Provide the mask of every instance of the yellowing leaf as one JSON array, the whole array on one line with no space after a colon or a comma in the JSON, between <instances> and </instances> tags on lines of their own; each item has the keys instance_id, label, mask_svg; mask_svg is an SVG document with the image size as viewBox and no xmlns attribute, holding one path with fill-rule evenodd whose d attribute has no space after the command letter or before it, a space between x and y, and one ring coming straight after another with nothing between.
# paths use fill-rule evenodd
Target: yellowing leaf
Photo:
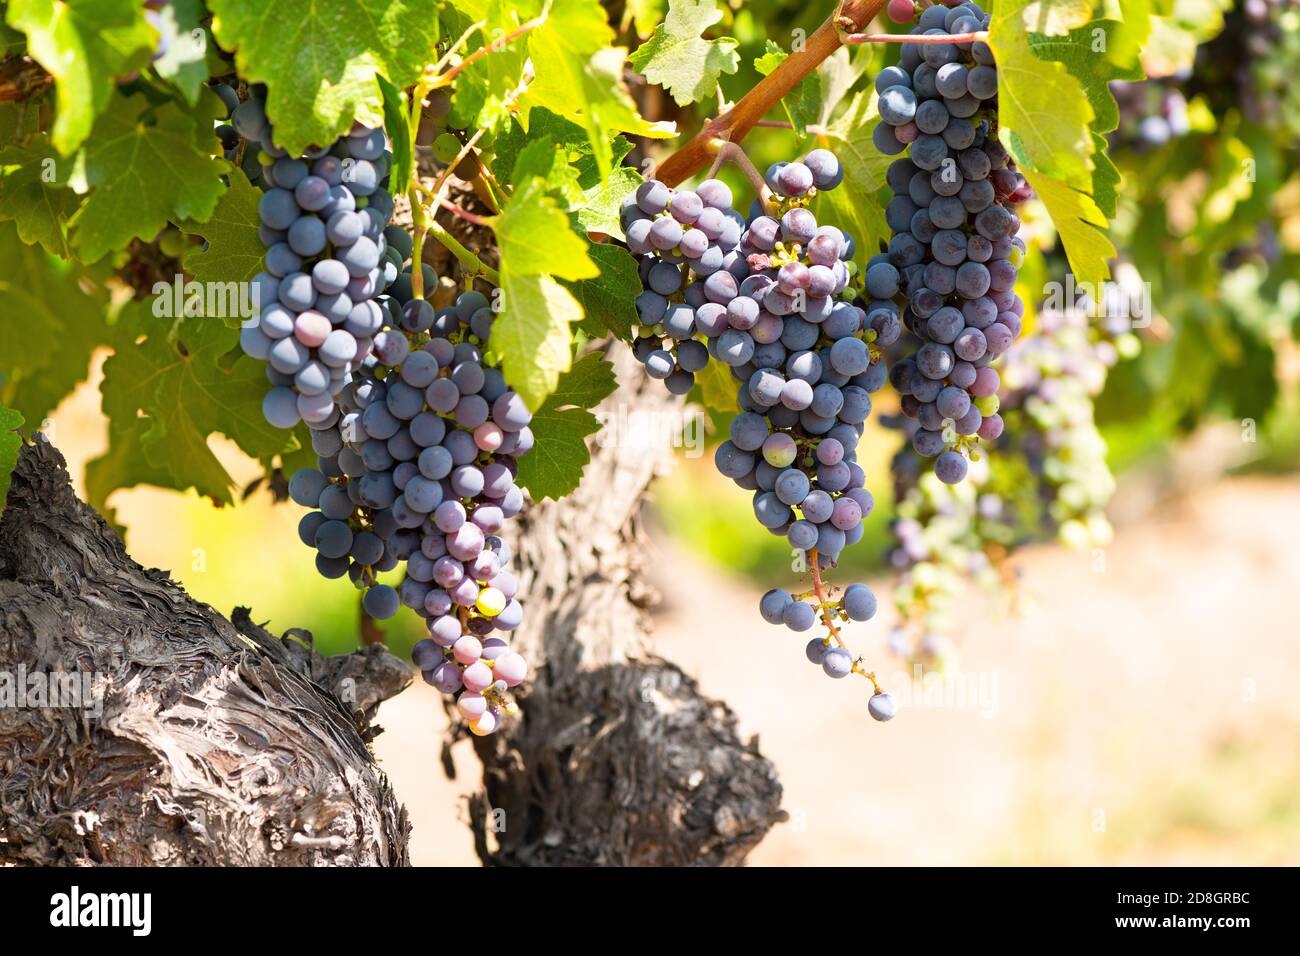
<instances>
[{"instance_id":1,"label":"yellowing leaf","mask_svg":"<svg viewBox=\"0 0 1300 956\"><path fill-rule=\"evenodd\" d=\"M1091 189L1093 140L1089 128L1095 116L1080 82L1060 63L1039 60L1030 49L1028 35L1033 25L1027 22L1026 0L999 0L991 22L989 44L993 50L999 74L999 125L1002 142L1012 151L1020 167L1046 173L1078 189Z\"/></svg>"},{"instance_id":2,"label":"yellowing leaf","mask_svg":"<svg viewBox=\"0 0 1300 956\"><path fill-rule=\"evenodd\" d=\"M1108 260L1114 257L1116 250L1105 233L1106 219L1090 196L1053 177L1027 169L1021 170L1046 207L1061 238L1073 274L1080 283L1099 284L1110 277Z\"/></svg>"}]
</instances>

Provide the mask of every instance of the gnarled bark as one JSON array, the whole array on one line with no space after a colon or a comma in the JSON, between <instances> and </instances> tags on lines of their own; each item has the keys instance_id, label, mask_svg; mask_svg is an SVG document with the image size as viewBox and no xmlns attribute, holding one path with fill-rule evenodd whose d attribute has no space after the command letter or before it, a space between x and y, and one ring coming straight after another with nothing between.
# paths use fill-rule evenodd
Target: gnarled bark
<instances>
[{"instance_id":1,"label":"gnarled bark","mask_svg":"<svg viewBox=\"0 0 1300 956\"><path fill-rule=\"evenodd\" d=\"M516 561L527 600L525 622L513 640L535 668L521 701L524 716L501 734L475 742L485 766L483 791L474 800L472 817L480 857L487 863L514 865L737 865L784 814L780 809L781 788L774 770L753 742L738 740L735 718L723 703L706 698L680 669L646 651L647 611L656 597L641 573L646 551L639 513L648 484L671 460L667 441L640 440L620 427L625 413L659 420L682 413L680 402L644 375L626 347L616 344L609 350L622 387L599 408L610 421L577 490L561 501L536 504L522 518Z\"/></svg>"},{"instance_id":2,"label":"gnarled bark","mask_svg":"<svg viewBox=\"0 0 1300 956\"><path fill-rule=\"evenodd\" d=\"M99 691L81 707L0 707L0 863L75 865L97 864L400 865L407 863L408 818L368 751L369 720L379 702L408 686L411 670L379 646L329 660L312 651L309 633L295 630L276 640L238 608L231 621L192 599L162 571L144 569L130 559L108 525L74 496L59 452L40 438L22 450L0 526L0 671L13 681L20 673L93 672Z\"/></svg>"}]
</instances>

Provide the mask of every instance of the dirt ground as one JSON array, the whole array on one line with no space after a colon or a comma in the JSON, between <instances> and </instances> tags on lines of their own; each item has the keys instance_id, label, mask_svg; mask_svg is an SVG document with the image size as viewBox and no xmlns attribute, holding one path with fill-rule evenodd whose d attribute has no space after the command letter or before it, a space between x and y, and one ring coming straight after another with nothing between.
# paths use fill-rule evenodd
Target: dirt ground
<instances>
[{"instance_id":1,"label":"dirt ground","mask_svg":"<svg viewBox=\"0 0 1300 956\"><path fill-rule=\"evenodd\" d=\"M1025 598L1019 617L974 594L957 677L947 689L918 694L881 648L891 608L886 599L875 622L853 626L849 642L875 658L902 704L897 720L882 726L867 717L865 681L831 681L802 659L802 639L756 618L757 589L699 564L661 540L656 565L672 575L659 583L668 599L658 618L654 648L697 677L705 691L729 702L779 770L791 821L776 827L750 858L754 865L1043 863L1048 864L1300 864L1300 633L1295 604L1300 575L1300 484L1293 480L1251 478L1218 482L1123 529L1102 556L1046 547L1023 554ZM413 818L415 863L474 864L462 797L474 784L474 758L466 745L458 755L459 781L447 781L436 761L444 718L431 689L421 686L382 706L376 752ZM884 600L889 586L871 581Z\"/></svg>"}]
</instances>

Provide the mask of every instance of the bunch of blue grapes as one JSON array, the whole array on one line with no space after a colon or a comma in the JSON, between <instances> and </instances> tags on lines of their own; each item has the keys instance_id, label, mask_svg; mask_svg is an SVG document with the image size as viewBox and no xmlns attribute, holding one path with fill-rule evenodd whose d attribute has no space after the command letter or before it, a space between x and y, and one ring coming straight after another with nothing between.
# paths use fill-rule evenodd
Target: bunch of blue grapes
<instances>
[{"instance_id":1,"label":"bunch of blue grapes","mask_svg":"<svg viewBox=\"0 0 1300 956\"><path fill-rule=\"evenodd\" d=\"M239 341L246 355L265 362L271 387L263 402L264 417L276 427L291 428L301 420L314 427L327 426L337 418L336 399L372 350L387 318L376 298L398 275L403 251L389 251L386 230L394 200L384 187L390 162L383 130L357 126L334 144L293 158L274 143L274 132L267 119L261 92L255 88L252 95L233 109L230 121L259 165L257 183L265 190L259 203L260 237L265 246L264 269L253 281L260 314L245 321Z\"/></svg>"},{"instance_id":2,"label":"bunch of blue grapes","mask_svg":"<svg viewBox=\"0 0 1300 956\"><path fill-rule=\"evenodd\" d=\"M631 251L639 256L644 290L637 302L641 328L633 350L652 377L664 379L671 392L685 394L711 358L726 365L737 384L738 412L714 458L719 471L752 493L756 520L822 569L835 566L843 549L859 540L874 503L857 460L857 446L872 407L872 396L887 380L881 347L897 340L902 327L898 307L886 297L860 308L851 287L853 239L833 225L819 225L808 205L818 192L835 188L844 178L841 164L831 151L816 148L800 161L775 163L764 176L768 194L757 199L747 222L732 210L730 189L718 180L706 180L694 191L672 189L657 180L644 183L624 204L623 219ZM760 601L760 612L767 621L804 632L814 626L817 608L778 589ZM876 601L864 584L849 587L834 611L823 607L828 628L832 613L863 621L873 615ZM853 672L854 660L827 635L808 653L833 678ZM892 698L874 703L872 714L892 716Z\"/></svg>"},{"instance_id":3,"label":"bunch of blue grapes","mask_svg":"<svg viewBox=\"0 0 1300 956\"><path fill-rule=\"evenodd\" d=\"M816 592L794 595L785 589L775 588L765 593L760 600L760 614L769 624L783 624L797 633L811 629L819 616L827 628L828 634L815 636L805 646L805 654L809 662L821 668L828 677L841 679L856 671L861 672L861 661L855 658L839 638L838 631L833 629L836 621L864 622L873 619L877 610L877 599L869 587L861 583L852 583L845 588L841 596L835 600L820 601ZM868 712L877 721L887 721L896 716L896 702L890 693L878 691L868 701Z\"/></svg>"},{"instance_id":4,"label":"bunch of blue grapes","mask_svg":"<svg viewBox=\"0 0 1300 956\"><path fill-rule=\"evenodd\" d=\"M1013 290L1026 247L1017 235L1021 221L1011 207L1028 198L1032 191L997 138L997 71L990 48L981 41L902 43L899 64L882 69L876 80L881 119L873 134L876 146L886 155L909 154L891 164L886 178L894 193L885 214L893 235L888 250L869 261L865 275L866 293L874 299L902 298L906 303L902 322L917 341L916 353L892 366L890 380L900 395L904 413L920 423L911 440L918 455L935 459L934 472L947 484L959 483L968 471L967 459L980 439L995 440L1004 428L998 412L998 372L990 366L1019 335L1024 306ZM966 34L986 29L990 17L972 2L950 7L932 6L923 11L912 33L930 36Z\"/></svg>"},{"instance_id":5,"label":"bunch of blue grapes","mask_svg":"<svg viewBox=\"0 0 1300 956\"><path fill-rule=\"evenodd\" d=\"M511 550L499 534L507 521L524 509L524 492L515 482L518 457L532 449L531 413L497 368L483 361L494 317L488 298L478 291L463 292L452 306L439 310L402 287L392 296L400 308L398 322L380 333L357 375L338 395L339 419L329 428L312 432L320 468L299 470L290 481L290 497L311 510L298 528L303 541L317 550L317 569L328 578L347 576L365 591L364 608L375 619L391 618L403 604L427 620L428 637L415 645L411 656L429 684L457 698L457 707L475 735L491 734L516 707L507 692L525 679L527 664L510 646L509 636L524 620L515 577L508 568ZM405 564L405 578L398 589L377 582L376 575Z\"/></svg>"},{"instance_id":6,"label":"bunch of blue grapes","mask_svg":"<svg viewBox=\"0 0 1300 956\"><path fill-rule=\"evenodd\" d=\"M676 191L655 180L644 182L622 208L622 221L629 250L637 257L643 291L635 301L642 333L633 350L651 377L662 380L673 394L686 395L695 384L695 374L705 369L710 359L710 349L699 340L700 334L716 336L721 330L715 314L718 310L703 308L735 294L737 279L745 268L739 247L746 222L731 208L732 194L724 182L710 178L693 191Z\"/></svg>"}]
</instances>

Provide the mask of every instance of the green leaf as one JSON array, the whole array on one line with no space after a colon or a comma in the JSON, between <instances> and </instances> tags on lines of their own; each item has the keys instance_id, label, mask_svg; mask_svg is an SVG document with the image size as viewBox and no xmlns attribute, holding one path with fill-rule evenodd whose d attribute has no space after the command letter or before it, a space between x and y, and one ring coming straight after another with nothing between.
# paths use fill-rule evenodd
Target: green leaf
<instances>
[{"instance_id":1,"label":"green leaf","mask_svg":"<svg viewBox=\"0 0 1300 956\"><path fill-rule=\"evenodd\" d=\"M53 145L64 156L70 155L88 138L96 117L106 109L114 88L114 78L148 65L157 33L144 19L144 7L136 0L10 0L5 18L10 26L27 34L28 53L56 79L57 109L51 133Z\"/></svg>"},{"instance_id":2,"label":"green leaf","mask_svg":"<svg viewBox=\"0 0 1300 956\"><path fill-rule=\"evenodd\" d=\"M93 350L107 341L110 331L104 316L106 295L99 289L96 296L89 295L75 273L34 246L24 245L13 225L0 226L0 259L7 267L0 275L0 364L6 380L0 383L0 401L18 411L36 428L87 375Z\"/></svg>"},{"instance_id":3,"label":"green leaf","mask_svg":"<svg viewBox=\"0 0 1300 956\"><path fill-rule=\"evenodd\" d=\"M537 409L556 386L560 374L569 369L571 358L571 324L583 319L582 308L572 294L551 277L578 280L599 276L599 269L587 253L587 243L571 230L569 219L546 192L545 181L535 177L518 186L504 213L490 220L498 240L503 310L493 325L493 349L500 354L506 381L518 392L530 409Z\"/></svg>"},{"instance_id":4,"label":"green leaf","mask_svg":"<svg viewBox=\"0 0 1300 956\"><path fill-rule=\"evenodd\" d=\"M171 327L147 314L143 307L132 308L123 324L114 355L106 361L101 389L104 409L116 433L137 444L148 466L149 482L180 490L191 488L219 502L231 503L234 481L207 445L207 438L218 431L236 442L249 455L265 462L297 445L292 433L275 428L265 421L260 408L267 386L262 363L241 359L227 369L221 359L237 345L237 333L220 323L203 317L182 319Z\"/></svg>"},{"instance_id":5,"label":"green leaf","mask_svg":"<svg viewBox=\"0 0 1300 956\"><path fill-rule=\"evenodd\" d=\"M598 275L598 270L587 254L587 243L572 231L567 217L546 192L546 184L536 177L519 186L504 212L490 221L498 239L502 267L520 275L548 274L567 279L584 279Z\"/></svg>"},{"instance_id":6,"label":"green leaf","mask_svg":"<svg viewBox=\"0 0 1300 956\"><path fill-rule=\"evenodd\" d=\"M79 198L67 187L66 178L60 181L60 168L71 168L71 160L61 160L45 141L34 140L30 149L10 145L0 151L0 220L13 220L23 243L38 243L51 253L65 259L73 258L67 237L67 223L79 204Z\"/></svg>"},{"instance_id":7,"label":"green leaf","mask_svg":"<svg viewBox=\"0 0 1300 956\"><path fill-rule=\"evenodd\" d=\"M240 171L229 174L230 186L222 196L213 214L204 222L183 221L179 227L188 234L202 236L208 243L207 251L195 245L184 255L184 268L197 282L247 282L262 270L265 249L259 237L259 220L258 205L262 194Z\"/></svg>"},{"instance_id":8,"label":"green leaf","mask_svg":"<svg viewBox=\"0 0 1300 956\"><path fill-rule=\"evenodd\" d=\"M636 261L624 247L611 244L593 244L588 249L588 253L601 272L596 278L563 282L584 311L581 328L595 339L611 334L629 342L633 339L632 328L637 319L635 301L642 289Z\"/></svg>"},{"instance_id":9,"label":"green leaf","mask_svg":"<svg viewBox=\"0 0 1300 956\"><path fill-rule=\"evenodd\" d=\"M1073 30L1066 36L1029 35L1029 48L1041 59L1062 63L1071 74L1079 80L1093 110L1094 118L1091 124L1093 147L1092 193L1100 209L1110 218L1116 214L1119 172L1105 152L1106 144L1103 134L1115 129L1119 121L1118 107L1109 85L1112 80L1137 80L1143 76L1140 66L1126 66L1112 60L1110 51L1127 47L1119 39L1121 35L1134 29L1131 25L1111 20L1097 20Z\"/></svg>"},{"instance_id":10,"label":"green leaf","mask_svg":"<svg viewBox=\"0 0 1300 956\"><path fill-rule=\"evenodd\" d=\"M679 105L684 106L713 96L720 74L734 74L739 66L738 41L729 37L707 40L700 36L723 17L714 0L670 0L668 15L649 40L640 46L630 58L631 63L649 82L665 87Z\"/></svg>"},{"instance_id":11,"label":"green leaf","mask_svg":"<svg viewBox=\"0 0 1300 956\"><path fill-rule=\"evenodd\" d=\"M702 400L707 407L714 411L724 413L734 413L739 411L737 400L737 383L729 368L722 362L710 361L706 367L696 375L696 381Z\"/></svg>"},{"instance_id":12,"label":"green leaf","mask_svg":"<svg viewBox=\"0 0 1300 956\"><path fill-rule=\"evenodd\" d=\"M22 439L17 430L24 424L24 417L15 410L0 406L0 514L4 511L13 470L17 463L18 456L22 445Z\"/></svg>"},{"instance_id":13,"label":"green leaf","mask_svg":"<svg viewBox=\"0 0 1300 956\"><path fill-rule=\"evenodd\" d=\"M614 169L608 180L586 192L583 206L578 214L578 221L586 232L604 234L621 240L625 238L621 224L620 212L623 203L643 181L643 177L634 168L623 166Z\"/></svg>"},{"instance_id":14,"label":"green leaf","mask_svg":"<svg viewBox=\"0 0 1300 956\"><path fill-rule=\"evenodd\" d=\"M1108 260L1114 257L1115 249L1105 233L1107 220L1091 197L1086 193L1050 176L1028 169L1021 169L1023 173L1047 209L1060 236L1073 274L1079 282L1099 284L1110 277Z\"/></svg>"},{"instance_id":15,"label":"green leaf","mask_svg":"<svg viewBox=\"0 0 1300 956\"><path fill-rule=\"evenodd\" d=\"M172 0L156 12L161 36L167 43L167 52L152 62L153 69L179 89L187 102L192 105L197 104L200 91L209 77L207 55L211 39L201 24L208 14L201 0Z\"/></svg>"},{"instance_id":16,"label":"green leaf","mask_svg":"<svg viewBox=\"0 0 1300 956\"><path fill-rule=\"evenodd\" d=\"M209 0L215 35L223 47L235 51L238 72L247 81L265 83L268 90L267 113L273 125L277 145L297 155L310 146L328 146L358 121L372 127L382 124L384 103L376 78L380 73L400 88L414 83L426 65L436 61L439 26L436 0L354 0L322 7L316 0Z\"/></svg>"},{"instance_id":17,"label":"green leaf","mask_svg":"<svg viewBox=\"0 0 1300 956\"><path fill-rule=\"evenodd\" d=\"M797 133L801 136L805 134L807 126L818 122L822 117L822 105L821 78L819 72L814 71L806 76L792 92L783 97L781 103ZM766 42L765 53L754 61L754 69L764 76L770 75L789 55L769 38Z\"/></svg>"},{"instance_id":18,"label":"green leaf","mask_svg":"<svg viewBox=\"0 0 1300 956\"><path fill-rule=\"evenodd\" d=\"M410 128L407 95L383 76L376 77L383 99L384 126L392 145L392 161L390 179L392 193L400 193L406 191L413 169L413 137Z\"/></svg>"},{"instance_id":19,"label":"green leaf","mask_svg":"<svg viewBox=\"0 0 1300 956\"><path fill-rule=\"evenodd\" d=\"M540 107L532 109L527 132L519 123L512 123L508 130L495 141L494 148L496 159L494 166L499 176L505 170L514 170L520 152L535 139L548 138L566 153L567 162L578 170L578 182L585 191L604 181L587 131L583 127L548 110ZM612 163L619 163L631 148L631 143L622 136L616 136L610 145Z\"/></svg>"},{"instance_id":20,"label":"green leaf","mask_svg":"<svg viewBox=\"0 0 1300 956\"><path fill-rule=\"evenodd\" d=\"M533 140L519 153L509 179L513 183L522 183L534 177L541 179L545 184L548 191L556 195L564 202L565 208L572 208L582 205L585 200L584 193L579 183L577 170L569 164L565 150L557 149L549 137L542 136Z\"/></svg>"},{"instance_id":21,"label":"green leaf","mask_svg":"<svg viewBox=\"0 0 1300 956\"><path fill-rule=\"evenodd\" d=\"M520 275L510 270L504 263L500 271L504 308L493 326L492 346L501 355L503 372L507 382L523 399L530 409L540 408L546 397L554 391L560 375L569 369L571 360L571 324L583 319L582 308L570 292L547 275Z\"/></svg>"},{"instance_id":22,"label":"green leaf","mask_svg":"<svg viewBox=\"0 0 1300 956\"><path fill-rule=\"evenodd\" d=\"M848 229L855 236L857 257L864 259L874 255L882 240L888 241L890 231L884 217L883 204L863 198L877 193L885 184L886 171L894 158L879 153L872 141L872 132L880 120L876 110L874 94L858 92L846 110L828 129L828 138L844 169L844 181L838 188L819 194L819 214L824 201L834 212L832 216L822 218Z\"/></svg>"},{"instance_id":23,"label":"green leaf","mask_svg":"<svg viewBox=\"0 0 1300 956\"><path fill-rule=\"evenodd\" d=\"M1024 5L1024 21L1029 28L1038 33L1049 35L1062 35L1088 21L1092 15L1092 0L1028 0Z\"/></svg>"},{"instance_id":24,"label":"green leaf","mask_svg":"<svg viewBox=\"0 0 1300 956\"><path fill-rule=\"evenodd\" d=\"M596 405L615 390L617 384L612 365L598 353L590 353L572 364L572 368L561 376L555 391L534 413L530 427L536 438L533 450L518 459L519 469L518 480L535 501L546 498L559 499L571 493L580 483L583 470L590 460L585 438L601 429L600 421L588 409Z\"/></svg>"},{"instance_id":25,"label":"green leaf","mask_svg":"<svg viewBox=\"0 0 1300 956\"><path fill-rule=\"evenodd\" d=\"M612 142L618 132L653 138L664 138L676 134L674 123L652 123L641 117L622 80L627 49L611 45L615 36L607 24L603 8L594 0L554 0L544 25L529 33L529 50L537 75L520 99L519 121L527 131L531 110L540 106L580 124L586 131L602 178L608 176L612 166Z\"/></svg>"},{"instance_id":26,"label":"green leaf","mask_svg":"<svg viewBox=\"0 0 1300 956\"><path fill-rule=\"evenodd\" d=\"M1044 61L1035 56L1030 47L1028 21L1032 12L1025 0L1000 0L992 16L989 44L994 53L999 74L999 124L1002 141L1013 154L1022 171L1032 170L1051 176L1078 190L1091 189L1093 140L1089 129L1095 114L1079 81L1060 63Z\"/></svg>"},{"instance_id":27,"label":"green leaf","mask_svg":"<svg viewBox=\"0 0 1300 956\"><path fill-rule=\"evenodd\" d=\"M225 188L220 176L231 169L229 162L210 155L220 149L210 128L200 132L194 119L169 101L153 109L143 94L117 100L101 119L85 152L85 178L92 190L74 220L74 242L82 259L93 262L112 250L124 249L133 238L151 240L171 219L204 221L211 216Z\"/></svg>"}]
</instances>

